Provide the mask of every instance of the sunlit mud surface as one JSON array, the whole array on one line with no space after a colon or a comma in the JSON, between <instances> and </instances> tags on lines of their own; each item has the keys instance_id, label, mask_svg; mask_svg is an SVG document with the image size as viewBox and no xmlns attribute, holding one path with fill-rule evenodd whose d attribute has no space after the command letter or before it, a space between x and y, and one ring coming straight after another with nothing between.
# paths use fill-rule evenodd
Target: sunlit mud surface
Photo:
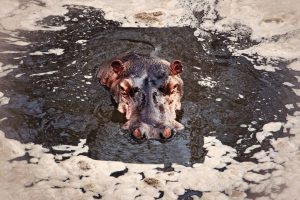
<instances>
[{"instance_id":1,"label":"sunlit mud surface","mask_svg":"<svg viewBox=\"0 0 300 200\"><path fill-rule=\"evenodd\" d=\"M11 65L12 70L5 76L1 78L0 87L5 96L10 99L9 104L0 107L0 118L6 118L0 125L0 129L6 133L6 137L18 140L23 143L34 142L49 148L53 154L65 153L51 148L60 144L77 145L80 139L87 139L89 150L85 155L95 159L142 163L178 163L186 165L197 162L203 162L206 152L203 146L205 136L214 136L224 144L237 149L236 161L255 161L252 155L257 152L271 148L268 137L255 150L244 152L249 147L259 144L255 133L260 130L264 124L275 121L285 122L287 113L292 113L293 109L288 110L284 105L292 104L296 107L297 96L292 93L290 88L283 85L284 81L296 84L295 79L286 68L282 68L280 73L263 72L256 70L246 58L231 55L226 46L233 42L227 39L230 35L210 34L208 39L200 42L193 34L194 30L190 28L121 28L118 22L104 20L102 12L89 7L80 7L68 6L69 12L64 16L49 16L38 23L44 26L66 26L67 28L60 31L21 31L20 36L31 44L27 46L19 46L7 43L5 39L8 35L2 34L1 51L13 51L0 54L2 66ZM169 141L165 142L150 140L141 143L134 140L128 134L121 131L120 127L124 122L124 117L117 111L108 91L101 87L95 78L98 67L102 62L126 51L134 51L147 54L154 53L158 56L167 60L182 59L184 66L184 95L182 103L182 110L177 116L186 128ZM238 48L242 49L252 44L248 35L239 37ZM286 137L288 133L283 133L282 128L273 134L271 138Z\"/></svg>"}]
</instances>

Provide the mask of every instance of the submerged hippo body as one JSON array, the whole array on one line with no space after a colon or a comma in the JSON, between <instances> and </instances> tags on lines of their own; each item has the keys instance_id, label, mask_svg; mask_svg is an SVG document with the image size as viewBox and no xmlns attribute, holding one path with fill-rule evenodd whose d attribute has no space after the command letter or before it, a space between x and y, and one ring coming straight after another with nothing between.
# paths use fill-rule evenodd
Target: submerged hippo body
<instances>
[{"instance_id":1,"label":"submerged hippo body","mask_svg":"<svg viewBox=\"0 0 300 200\"><path fill-rule=\"evenodd\" d=\"M101 66L97 76L101 84L109 88L115 101L118 103L118 111L125 114L128 121L123 125L123 129L129 130L136 138L140 139L144 137L149 138L168 138L172 136L175 131L183 129L183 125L176 121L176 110L181 110L181 105L180 101L183 94L183 82L179 75L182 71L182 66L180 61L176 60L171 63L158 57L154 57L133 53L127 53L114 58Z\"/></svg>"}]
</instances>

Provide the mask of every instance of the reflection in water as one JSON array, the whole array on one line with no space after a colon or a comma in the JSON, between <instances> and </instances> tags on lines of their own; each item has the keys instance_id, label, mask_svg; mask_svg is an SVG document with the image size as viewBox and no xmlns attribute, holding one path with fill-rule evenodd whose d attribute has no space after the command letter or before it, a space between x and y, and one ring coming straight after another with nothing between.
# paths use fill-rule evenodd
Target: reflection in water
<instances>
[{"instance_id":1,"label":"reflection in water","mask_svg":"<svg viewBox=\"0 0 300 200\"><path fill-rule=\"evenodd\" d=\"M94 159L117 160L128 162L153 163L166 163L173 162L185 164L196 162L202 162L206 153L203 145L205 136L216 136L224 144L237 148L239 161L249 160L253 154L244 154L245 149L257 142L253 135L264 123L276 120L285 121L287 110L284 105L293 102L296 97L290 93L280 101L276 98L279 92L286 95L289 91L285 87L276 87L291 77L288 72L283 70L285 77L274 74L257 72L245 58L232 56L226 48L226 43L231 42L221 35L211 35L210 39L199 43L194 36L192 28L120 28L118 23L104 20L103 13L92 8L86 7L70 7L67 16L71 18L83 14L79 21L64 21L64 17L54 16L48 17L38 23L48 26L66 25L67 29L55 32L45 31L22 32L21 36L33 44L26 47L19 47L1 42L3 48L22 52L11 55L0 55L4 65L13 64L18 66L5 77L1 78L0 87L6 97L11 99L9 103L0 107L0 118L8 118L0 123L0 129L4 130L7 137L17 139L23 142L33 142L42 144L47 147L62 144L76 145L81 138L86 138L89 149L88 155ZM148 54L155 53L160 57L168 60L179 59L184 62L184 72L182 76L184 83L183 112L180 120L185 126L185 130L177 134L171 141L164 143L154 140L149 140L139 144L120 130L120 125L124 123L124 117L116 112L114 104L111 100L110 93L99 85L94 77L100 63L125 51L135 51ZM248 45L247 35L243 37L243 45ZM266 143L254 153L270 146ZM237 143L242 137L244 142ZM209 55L204 49L209 49Z\"/></svg>"}]
</instances>

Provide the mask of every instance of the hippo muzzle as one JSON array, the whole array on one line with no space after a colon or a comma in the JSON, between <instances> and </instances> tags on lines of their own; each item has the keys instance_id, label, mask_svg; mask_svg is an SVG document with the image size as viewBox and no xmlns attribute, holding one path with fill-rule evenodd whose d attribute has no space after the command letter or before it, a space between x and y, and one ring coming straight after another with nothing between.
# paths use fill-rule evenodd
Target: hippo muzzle
<instances>
[{"instance_id":1,"label":"hippo muzzle","mask_svg":"<svg viewBox=\"0 0 300 200\"><path fill-rule=\"evenodd\" d=\"M156 57L152 57L133 53L129 53L118 57L101 66L98 74L99 82L109 88L113 96L118 105L118 111L125 114L127 121L123 126L123 129L129 130L135 138L139 139L146 138L159 138L163 139L170 138L176 132L184 128L182 124L176 121L176 110L181 110L181 105L180 101L183 94L183 82L179 75L182 71L182 65L180 61L176 60L171 63Z\"/></svg>"}]
</instances>

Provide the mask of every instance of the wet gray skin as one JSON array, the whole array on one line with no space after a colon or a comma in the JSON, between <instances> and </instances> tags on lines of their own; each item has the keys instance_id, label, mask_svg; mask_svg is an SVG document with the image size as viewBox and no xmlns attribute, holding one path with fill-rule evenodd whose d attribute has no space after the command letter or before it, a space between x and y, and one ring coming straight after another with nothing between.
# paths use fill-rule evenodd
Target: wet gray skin
<instances>
[{"instance_id":1,"label":"wet gray skin","mask_svg":"<svg viewBox=\"0 0 300 200\"><path fill-rule=\"evenodd\" d=\"M152 56L139 54L131 52L114 58L110 61L100 66L97 77L100 83L108 88L111 92L115 101L118 105L117 110L125 115L128 121L121 127L125 130L129 130L136 139L150 138L157 139L169 139L176 131L184 129L183 125L176 120L176 111L181 109L181 98L183 94L183 82L179 75L182 71L182 66L181 61L176 60L171 63L165 60Z\"/></svg>"},{"instance_id":2,"label":"wet gray skin","mask_svg":"<svg viewBox=\"0 0 300 200\"><path fill-rule=\"evenodd\" d=\"M9 104L0 106L0 129L5 131L6 137L15 139L25 143L30 142L41 144L50 149L50 153L62 154L65 153L51 148L61 144L77 145L80 139L84 138L89 149L87 156L95 159L120 161L138 163L167 163L172 162L184 164L203 162L206 152L203 146L205 137L214 136L225 145L231 146L237 150L236 161L257 161L251 157L254 153L271 148L270 142L272 138L285 137L289 135L281 130L266 138L261 146L250 153L244 153L247 148L258 143L255 136L265 123L277 121L286 122L286 116L299 109L296 103L300 100L291 89L281 83L289 82L299 87L293 72L285 68L286 63L277 62L280 73L263 72L254 69L253 65L243 56L232 56L226 45L233 45L237 48L243 49L254 44L247 35L240 35L237 42L227 39L230 35L208 33L203 42L199 42L194 36L194 29L186 27L178 28L122 28L118 22L104 20L102 11L87 7L66 6L69 12L65 15L72 19L76 17L78 21L65 21L63 16L49 16L38 23L44 26L65 26L66 30L56 31L20 31L19 36L32 44L25 46L17 46L5 41L9 35L1 34L0 51L20 51L13 54L0 53L0 59L4 66L9 64L19 66L0 79L0 89L9 100ZM136 52L140 54L153 55L171 62L179 58L185 67L181 77L184 83L184 94L181 100L181 110L176 113L176 121L184 125L184 129L167 141L157 140L136 141L122 127L128 120L125 115L119 112L117 102L111 99L112 92L100 86L97 77L97 71L102 63L125 52ZM29 55L36 51L44 52L56 48L62 48L65 52L61 55L50 54L38 55ZM156 110L147 110L150 106L142 106L140 113L146 112L145 116L139 116L138 120L152 123L147 117ZM140 90L151 99L150 88L159 89L142 82ZM209 77L215 82L214 87L199 86L198 82ZM33 75L50 71L55 72L47 75ZM289 110L284 105L293 104L294 108ZM86 44L75 43L79 40L87 40ZM246 124L246 128L240 124ZM218 170L226 170L225 167ZM250 59L256 60L255 56Z\"/></svg>"}]
</instances>

